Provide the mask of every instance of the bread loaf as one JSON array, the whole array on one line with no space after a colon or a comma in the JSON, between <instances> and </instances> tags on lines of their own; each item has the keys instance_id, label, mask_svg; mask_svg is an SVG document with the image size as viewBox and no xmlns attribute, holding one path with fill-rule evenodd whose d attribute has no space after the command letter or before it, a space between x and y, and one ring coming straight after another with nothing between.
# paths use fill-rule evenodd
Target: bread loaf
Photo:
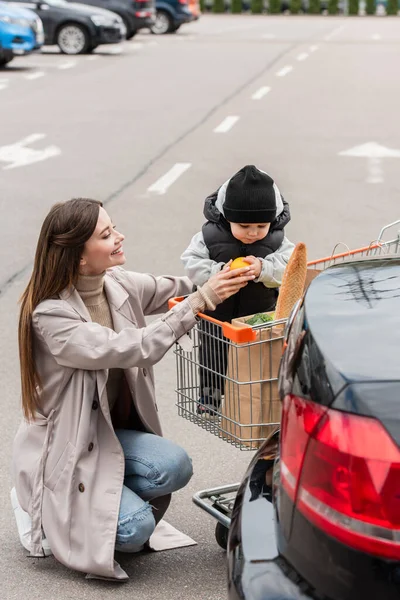
<instances>
[{"instance_id":1,"label":"bread loaf","mask_svg":"<svg viewBox=\"0 0 400 600\"><path fill-rule=\"evenodd\" d=\"M295 304L303 295L307 272L307 252L306 245L300 242L296 245L285 269L280 290L275 312L275 320L288 318L292 309Z\"/></svg>"}]
</instances>

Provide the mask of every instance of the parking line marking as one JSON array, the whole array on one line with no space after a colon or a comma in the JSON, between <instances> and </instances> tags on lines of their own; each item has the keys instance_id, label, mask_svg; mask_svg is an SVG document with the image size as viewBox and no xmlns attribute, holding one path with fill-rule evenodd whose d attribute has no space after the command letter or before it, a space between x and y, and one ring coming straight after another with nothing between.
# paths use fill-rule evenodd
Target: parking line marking
<instances>
[{"instance_id":1,"label":"parking line marking","mask_svg":"<svg viewBox=\"0 0 400 600\"><path fill-rule=\"evenodd\" d=\"M371 38L376 41L380 40L381 39L381 35L376 33L372 35Z\"/></svg>"},{"instance_id":2,"label":"parking line marking","mask_svg":"<svg viewBox=\"0 0 400 600\"><path fill-rule=\"evenodd\" d=\"M267 33L262 36L263 39L275 39L276 37L276 35L272 33Z\"/></svg>"},{"instance_id":3,"label":"parking line marking","mask_svg":"<svg viewBox=\"0 0 400 600\"><path fill-rule=\"evenodd\" d=\"M72 68L77 64L76 61L71 61L63 63L59 65L58 64L58 69L63 70L64 70Z\"/></svg>"},{"instance_id":4,"label":"parking line marking","mask_svg":"<svg viewBox=\"0 0 400 600\"><path fill-rule=\"evenodd\" d=\"M216 133L225 133L229 131L237 122L239 120L239 116L227 116L213 131Z\"/></svg>"},{"instance_id":5,"label":"parking line marking","mask_svg":"<svg viewBox=\"0 0 400 600\"><path fill-rule=\"evenodd\" d=\"M318 49L318 45L313 45L311 46L310 46L309 50L310 52L314 52Z\"/></svg>"},{"instance_id":6,"label":"parking line marking","mask_svg":"<svg viewBox=\"0 0 400 600\"><path fill-rule=\"evenodd\" d=\"M138 50L142 48L144 44L141 42L131 42L129 46L130 49L134 50Z\"/></svg>"},{"instance_id":7,"label":"parking line marking","mask_svg":"<svg viewBox=\"0 0 400 600\"><path fill-rule=\"evenodd\" d=\"M117 46L119 47L111 48L109 49L107 53L114 55L118 55L122 53L122 48L121 46Z\"/></svg>"},{"instance_id":8,"label":"parking line marking","mask_svg":"<svg viewBox=\"0 0 400 600\"><path fill-rule=\"evenodd\" d=\"M43 77L45 74L46 73L42 71L38 71L33 73L31 73L23 76L28 80L34 80Z\"/></svg>"},{"instance_id":9,"label":"parking line marking","mask_svg":"<svg viewBox=\"0 0 400 600\"><path fill-rule=\"evenodd\" d=\"M309 57L309 54L305 52L303 53L301 53L296 57L298 61L303 61Z\"/></svg>"},{"instance_id":10,"label":"parking line marking","mask_svg":"<svg viewBox=\"0 0 400 600\"><path fill-rule=\"evenodd\" d=\"M7 78L4 78L0 79L0 90L6 89L8 87L9 83L9 79Z\"/></svg>"},{"instance_id":11,"label":"parking line marking","mask_svg":"<svg viewBox=\"0 0 400 600\"><path fill-rule=\"evenodd\" d=\"M285 76L293 70L293 67L290 65L288 65L284 67L279 71L276 74L277 77L283 77Z\"/></svg>"},{"instance_id":12,"label":"parking line marking","mask_svg":"<svg viewBox=\"0 0 400 600\"><path fill-rule=\"evenodd\" d=\"M169 171L148 188L148 192L156 193L160 195L165 194L170 186L186 171L191 167L191 163L176 163Z\"/></svg>"},{"instance_id":13,"label":"parking line marking","mask_svg":"<svg viewBox=\"0 0 400 600\"><path fill-rule=\"evenodd\" d=\"M267 86L263 86L252 95L252 99L255 100L259 100L261 99L271 91L271 88Z\"/></svg>"},{"instance_id":14,"label":"parking line marking","mask_svg":"<svg viewBox=\"0 0 400 600\"><path fill-rule=\"evenodd\" d=\"M333 38L339 34L347 25L348 24L343 24L336 28L327 35L325 36L324 40L327 41L331 40Z\"/></svg>"},{"instance_id":15,"label":"parking line marking","mask_svg":"<svg viewBox=\"0 0 400 600\"><path fill-rule=\"evenodd\" d=\"M85 60L91 61L98 60L99 58L99 56L97 55L93 55L85 58L87 59Z\"/></svg>"}]
</instances>

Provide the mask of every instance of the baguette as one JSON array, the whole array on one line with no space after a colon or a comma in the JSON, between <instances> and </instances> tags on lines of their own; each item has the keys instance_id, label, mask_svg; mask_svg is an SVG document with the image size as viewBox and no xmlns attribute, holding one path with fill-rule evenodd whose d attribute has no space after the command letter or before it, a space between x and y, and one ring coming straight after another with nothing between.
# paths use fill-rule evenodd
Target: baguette
<instances>
[{"instance_id":1,"label":"baguette","mask_svg":"<svg viewBox=\"0 0 400 600\"><path fill-rule=\"evenodd\" d=\"M296 245L285 269L279 294L275 312L275 320L288 318L292 309L295 304L302 296L305 286L307 271L307 252L306 245L300 242Z\"/></svg>"}]
</instances>

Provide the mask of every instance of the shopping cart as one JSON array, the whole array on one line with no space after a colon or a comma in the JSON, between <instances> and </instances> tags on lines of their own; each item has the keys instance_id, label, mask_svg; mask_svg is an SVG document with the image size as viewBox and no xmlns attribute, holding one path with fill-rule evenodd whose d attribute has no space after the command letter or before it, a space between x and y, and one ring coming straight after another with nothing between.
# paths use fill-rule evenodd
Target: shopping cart
<instances>
[{"instance_id":1,"label":"shopping cart","mask_svg":"<svg viewBox=\"0 0 400 600\"><path fill-rule=\"evenodd\" d=\"M286 319L252 326L235 319L232 323L222 322L200 313L198 321L189 334L192 348L186 350L177 342L175 349L177 376L177 406L179 415L241 450L256 450L268 436L279 428L280 418L280 401L278 393L278 369L283 347ZM193 498L194 503L217 520L215 535L218 543L222 548L226 548L231 514L239 484L232 484L197 492ZM339 244L335 246L331 256L309 262L307 268L316 274L329 266L366 257L378 257L382 255L400 255L400 230L395 239L384 241L385 231L400 224L399 220L382 228L377 239L365 247L353 250L348 249L341 253L336 253ZM170 301L170 307L183 299L176 298Z\"/></svg>"}]
</instances>

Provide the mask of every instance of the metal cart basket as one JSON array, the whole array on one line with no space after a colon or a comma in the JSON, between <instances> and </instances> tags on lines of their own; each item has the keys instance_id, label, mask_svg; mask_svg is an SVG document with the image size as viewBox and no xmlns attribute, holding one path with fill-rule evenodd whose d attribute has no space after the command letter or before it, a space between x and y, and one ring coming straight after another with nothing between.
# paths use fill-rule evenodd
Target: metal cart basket
<instances>
[{"instance_id":1,"label":"metal cart basket","mask_svg":"<svg viewBox=\"0 0 400 600\"><path fill-rule=\"evenodd\" d=\"M200 313L198 321L189 334L192 348L186 350L177 342L175 349L177 376L177 406L179 415L241 450L256 450L269 435L279 428L281 404L278 393L278 369L282 352L286 320L268 322L258 325L250 326L237 318L232 323L222 322ZM194 503L217 520L216 539L221 547L226 548L231 513L239 484L232 484L197 492L193 498ZM309 270L321 271L332 265L362 258L383 255L400 255L400 231L394 240L382 241L386 230L400 224L400 220L383 227L376 241L365 247L335 254L337 246L330 257L308 262ZM171 306L184 298L177 298L170 301Z\"/></svg>"}]
</instances>

